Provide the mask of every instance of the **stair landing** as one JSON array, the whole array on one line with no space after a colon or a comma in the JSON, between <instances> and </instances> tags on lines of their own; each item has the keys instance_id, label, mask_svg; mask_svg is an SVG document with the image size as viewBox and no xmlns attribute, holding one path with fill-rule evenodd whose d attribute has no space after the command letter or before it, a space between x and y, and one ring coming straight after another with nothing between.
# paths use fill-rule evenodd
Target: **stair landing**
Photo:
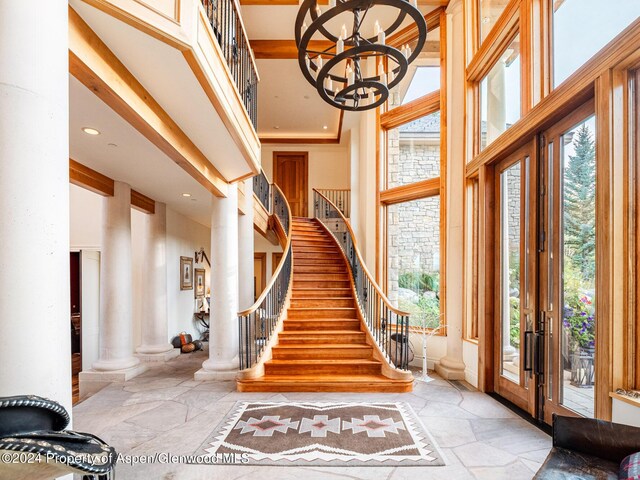
<instances>
[{"instance_id":1,"label":"stair landing","mask_svg":"<svg viewBox=\"0 0 640 480\"><path fill-rule=\"evenodd\" d=\"M382 363L373 357L373 349L366 341L366 334L358 317L356 302L350 284L348 267L333 237L314 219L294 217L292 228L293 268L293 280L291 304L278 339L278 344L273 347L271 360L265 362L265 375L255 379L242 379L237 382L238 392L408 392L412 391L412 381L390 379L382 374Z\"/></svg>"}]
</instances>

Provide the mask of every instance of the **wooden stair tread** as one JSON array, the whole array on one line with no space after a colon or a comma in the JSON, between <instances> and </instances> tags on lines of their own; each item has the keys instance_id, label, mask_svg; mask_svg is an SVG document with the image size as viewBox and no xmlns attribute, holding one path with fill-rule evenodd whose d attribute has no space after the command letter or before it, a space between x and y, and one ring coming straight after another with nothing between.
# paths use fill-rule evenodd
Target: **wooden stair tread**
<instances>
[{"instance_id":1,"label":"wooden stair tread","mask_svg":"<svg viewBox=\"0 0 640 480\"><path fill-rule=\"evenodd\" d=\"M358 344L348 344L335 344L315 345L311 346L307 344L284 344L276 345L272 348L285 349L297 350L300 349L325 349L329 350L336 349L372 349L372 347L368 345Z\"/></svg>"},{"instance_id":2,"label":"wooden stair tread","mask_svg":"<svg viewBox=\"0 0 640 480\"><path fill-rule=\"evenodd\" d=\"M267 375L249 380L240 380L243 382L279 382L283 381L292 382L310 382L317 381L319 377L324 377L322 381L330 380L338 382L375 382L396 383L403 384L409 381L395 379L391 379L382 375L360 374L350 375L328 374L324 375L318 374L316 375L299 375L294 378L284 375Z\"/></svg>"}]
</instances>

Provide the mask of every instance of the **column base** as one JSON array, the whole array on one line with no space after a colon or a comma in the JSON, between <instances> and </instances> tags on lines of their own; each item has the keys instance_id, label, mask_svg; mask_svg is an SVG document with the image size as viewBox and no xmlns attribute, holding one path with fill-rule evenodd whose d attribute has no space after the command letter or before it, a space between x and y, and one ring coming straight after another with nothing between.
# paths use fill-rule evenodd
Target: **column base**
<instances>
[{"instance_id":1,"label":"column base","mask_svg":"<svg viewBox=\"0 0 640 480\"><path fill-rule=\"evenodd\" d=\"M447 357L443 357L440 361L436 363L435 368L436 373L446 380L465 380L465 369L466 367L464 363L460 361L448 359Z\"/></svg>"},{"instance_id":2,"label":"column base","mask_svg":"<svg viewBox=\"0 0 640 480\"><path fill-rule=\"evenodd\" d=\"M125 382L145 372L148 368L145 364L138 363L132 367L118 370L99 370L93 369L86 371L79 372L79 382Z\"/></svg>"},{"instance_id":3,"label":"column base","mask_svg":"<svg viewBox=\"0 0 640 480\"><path fill-rule=\"evenodd\" d=\"M239 371L238 366L238 359L237 357L230 361L216 361L209 359L203 362L201 369L194 373L194 380L199 381L224 380L235 380Z\"/></svg>"},{"instance_id":4,"label":"column base","mask_svg":"<svg viewBox=\"0 0 640 480\"><path fill-rule=\"evenodd\" d=\"M164 363L177 357L180 355L180 349L176 348L170 348L172 349L161 353L137 353L133 355L139 359L141 363L148 364L155 364Z\"/></svg>"}]
</instances>

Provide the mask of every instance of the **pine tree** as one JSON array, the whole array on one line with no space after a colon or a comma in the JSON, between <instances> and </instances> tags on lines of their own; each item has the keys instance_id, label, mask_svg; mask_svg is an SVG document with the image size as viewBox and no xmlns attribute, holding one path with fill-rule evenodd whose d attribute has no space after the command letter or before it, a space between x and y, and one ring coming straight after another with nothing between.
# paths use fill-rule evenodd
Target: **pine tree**
<instances>
[{"instance_id":1,"label":"pine tree","mask_svg":"<svg viewBox=\"0 0 640 480\"><path fill-rule=\"evenodd\" d=\"M564 172L564 214L565 256L581 274L585 280L594 278L595 274L595 146L590 130L585 122L577 131L573 140L575 154L570 156Z\"/></svg>"}]
</instances>

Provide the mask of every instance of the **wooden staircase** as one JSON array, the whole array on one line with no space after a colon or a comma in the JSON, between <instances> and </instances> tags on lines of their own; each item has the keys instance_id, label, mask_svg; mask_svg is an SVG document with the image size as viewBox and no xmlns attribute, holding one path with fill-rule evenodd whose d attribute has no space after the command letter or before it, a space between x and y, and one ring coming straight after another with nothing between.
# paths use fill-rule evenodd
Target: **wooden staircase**
<instances>
[{"instance_id":1,"label":"wooden staircase","mask_svg":"<svg viewBox=\"0 0 640 480\"><path fill-rule=\"evenodd\" d=\"M325 391L348 392L407 392L412 390L412 381L405 379L393 379L383 375L383 364L374 358L374 349L367 341L367 334L360 318L350 281L348 267L335 240L316 220L294 216L292 232L293 264L293 288L290 306L276 345L272 348L272 358L264 363L264 376L251 379L242 379L237 382L238 391L251 392L277 391L282 392L318 392Z\"/></svg>"}]
</instances>

